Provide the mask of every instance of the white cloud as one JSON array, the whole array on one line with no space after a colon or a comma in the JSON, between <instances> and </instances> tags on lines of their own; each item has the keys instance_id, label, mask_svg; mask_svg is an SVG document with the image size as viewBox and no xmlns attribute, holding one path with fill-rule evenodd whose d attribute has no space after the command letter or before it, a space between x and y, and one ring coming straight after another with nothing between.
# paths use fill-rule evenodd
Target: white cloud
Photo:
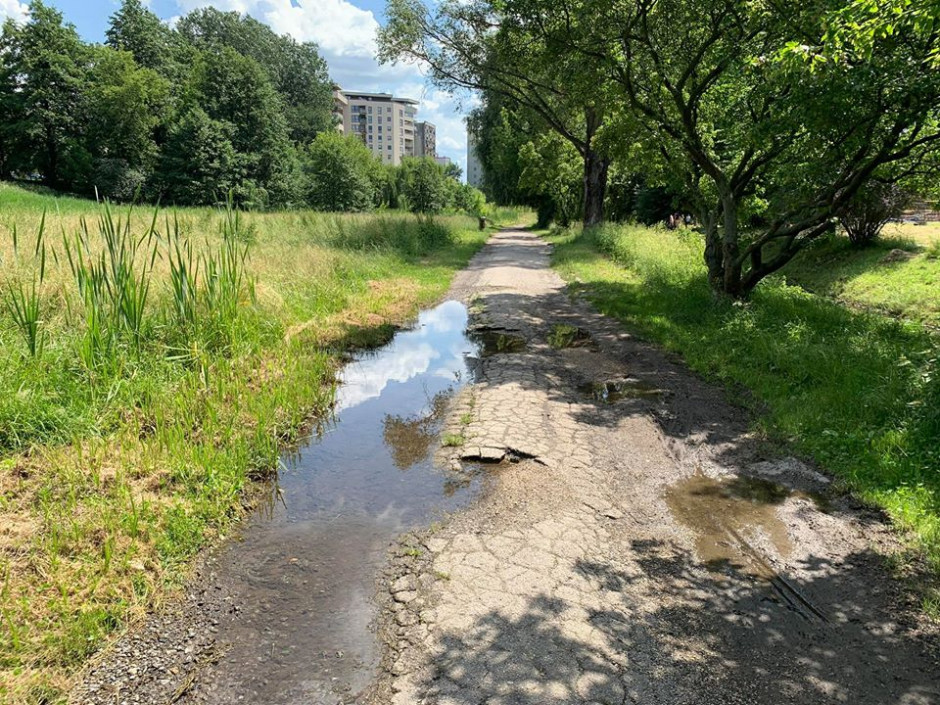
<instances>
[{"instance_id":1,"label":"white cloud","mask_svg":"<svg viewBox=\"0 0 940 705\"><path fill-rule=\"evenodd\" d=\"M26 4L18 2L18 0L0 0L0 21L10 18L17 22L23 22L27 19L28 13L28 8Z\"/></svg>"},{"instance_id":2,"label":"white cloud","mask_svg":"<svg viewBox=\"0 0 940 705\"><path fill-rule=\"evenodd\" d=\"M311 41L317 44L328 63L332 79L345 89L373 92L386 92L420 101L418 119L433 122L437 129L438 154L449 157L466 171L466 134L460 102L445 92L426 86L424 72L416 64L381 65L374 59L377 52L376 33L380 25L374 14L346 0L223 0L176 0L183 14L199 7L212 6L222 10L242 12L270 25L278 34L289 34L299 41ZM14 2L16 0L0 0L0 4Z\"/></svg>"},{"instance_id":3,"label":"white cloud","mask_svg":"<svg viewBox=\"0 0 940 705\"><path fill-rule=\"evenodd\" d=\"M372 12L361 9L346 0L303 0L294 4L289 0L178 0L177 4L184 12L210 5L222 10L246 13L268 24L280 34L287 33L302 41L314 41L326 52L341 56L358 56L372 58L376 52L376 31L379 25Z\"/></svg>"}]
</instances>

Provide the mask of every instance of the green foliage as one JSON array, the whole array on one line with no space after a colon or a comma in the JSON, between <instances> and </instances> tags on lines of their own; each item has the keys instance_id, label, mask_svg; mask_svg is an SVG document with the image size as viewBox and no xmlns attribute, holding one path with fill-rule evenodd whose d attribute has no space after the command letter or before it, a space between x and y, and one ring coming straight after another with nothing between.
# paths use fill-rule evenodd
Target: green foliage
<instances>
[{"instance_id":1,"label":"green foliage","mask_svg":"<svg viewBox=\"0 0 940 705\"><path fill-rule=\"evenodd\" d=\"M300 145L308 144L319 133L332 129L332 83L327 73L327 66L313 43L299 44L288 36L278 36L266 25L246 15L241 15L237 12L223 12L210 7L196 10L181 18L177 26L178 32L190 44L200 50L218 52L221 47L227 47L240 55L254 60L280 95L286 109L286 122L291 131L291 138Z\"/></svg>"},{"instance_id":2,"label":"green foliage","mask_svg":"<svg viewBox=\"0 0 940 705\"><path fill-rule=\"evenodd\" d=\"M252 208L298 205L303 197L296 145L307 145L319 132L332 130L332 85L322 58L313 44L301 44L250 18L214 10L198 10L180 19L178 30L167 27L138 0L124 0L109 22L106 46L86 46L58 11L32 0L28 21L21 26L6 21L0 41L0 177L38 178L57 189L121 200L167 196L179 204L215 203L221 194L232 190L239 205Z\"/></svg>"},{"instance_id":3,"label":"green foliage","mask_svg":"<svg viewBox=\"0 0 940 705\"><path fill-rule=\"evenodd\" d=\"M133 167L149 167L156 155L155 130L166 122L170 98L170 83L151 69L139 68L130 53L98 47L93 54L88 86L84 95L89 121L87 137L93 148L93 153L101 158L122 159Z\"/></svg>"},{"instance_id":4,"label":"green foliage","mask_svg":"<svg viewBox=\"0 0 940 705\"><path fill-rule=\"evenodd\" d=\"M117 50L129 52L139 66L166 74L173 57L173 32L139 0L122 0L121 8L110 18L110 23L106 33L108 46Z\"/></svg>"},{"instance_id":5,"label":"green foliage","mask_svg":"<svg viewBox=\"0 0 940 705\"><path fill-rule=\"evenodd\" d=\"M559 50L559 43L545 33L538 20L538 4L533 10L525 0L517 10L514 2L426 2L422 0L389 0L386 7L386 23L379 31L379 58L384 61L413 60L429 67L433 80L449 89L482 91L488 102L496 98L498 105L524 114L526 119L537 126L535 132L548 130L569 144L581 156L583 217L586 225L602 222L609 159L598 139L610 114L605 67L595 56L576 51ZM493 157L484 132L477 125L470 128L482 136L484 160ZM580 19L562 5L550 4L571 23ZM496 113L482 113L483 121L491 123ZM567 213L566 204L558 204L560 212ZM505 183L491 185L503 189Z\"/></svg>"},{"instance_id":6,"label":"green foliage","mask_svg":"<svg viewBox=\"0 0 940 705\"><path fill-rule=\"evenodd\" d=\"M449 184L443 168L431 158L404 159L401 169L401 177L403 185L401 191L406 200L408 207L412 212L420 214L431 214L438 213L448 205Z\"/></svg>"},{"instance_id":7,"label":"green foliage","mask_svg":"<svg viewBox=\"0 0 940 705\"><path fill-rule=\"evenodd\" d=\"M268 200L273 205L284 205L296 200L294 173L295 164L281 100L259 64L251 58L243 56L226 45L215 51L203 52L197 58L189 82L187 102L192 106L205 111L209 118L227 126L230 141L236 153L245 180L236 182L235 189L238 202L264 206ZM251 191L254 186L266 190L266 195Z\"/></svg>"},{"instance_id":8,"label":"green foliage","mask_svg":"<svg viewBox=\"0 0 940 705\"><path fill-rule=\"evenodd\" d=\"M68 187L67 172L82 155L78 138L84 125L84 116L80 109L88 49L82 43L73 26L64 24L61 13L38 0L32 0L29 6L29 19L22 27L8 23L4 25L4 51L0 57L10 81L5 101L10 122L8 136L13 143L8 162L10 169L26 171L37 169L42 175L46 184L55 187Z\"/></svg>"},{"instance_id":9,"label":"green foliage","mask_svg":"<svg viewBox=\"0 0 940 705\"><path fill-rule=\"evenodd\" d=\"M304 161L304 169L308 182L307 201L312 208L330 211L360 211L369 209L375 201L381 166L361 139L353 136L345 137L334 131L319 134L307 151Z\"/></svg>"},{"instance_id":10,"label":"green foliage","mask_svg":"<svg viewBox=\"0 0 940 705\"><path fill-rule=\"evenodd\" d=\"M519 179L519 186L529 192L543 197L552 203L554 217L563 227L567 227L581 213L583 186L582 159L571 145L554 133L545 133L532 142L523 145L519 157L522 168Z\"/></svg>"},{"instance_id":11,"label":"green foliage","mask_svg":"<svg viewBox=\"0 0 940 705\"><path fill-rule=\"evenodd\" d=\"M171 128L159 165L157 187L164 202L183 205L219 203L241 180L243 173L240 158L232 144L232 129L229 124L214 120L201 108L196 107L185 112Z\"/></svg>"}]
</instances>

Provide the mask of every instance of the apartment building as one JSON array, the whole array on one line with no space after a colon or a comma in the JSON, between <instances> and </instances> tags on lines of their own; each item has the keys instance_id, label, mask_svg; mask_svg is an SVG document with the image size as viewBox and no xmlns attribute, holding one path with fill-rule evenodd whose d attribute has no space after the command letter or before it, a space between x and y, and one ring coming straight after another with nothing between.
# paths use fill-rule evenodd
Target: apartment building
<instances>
[{"instance_id":1,"label":"apartment building","mask_svg":"<svg viewBox=\"0 0 940 705\"><path fill-rule=\"evenodd\" d=\"M471 130L468 129L467 136L467 183L477 188L482 188L484 180L483 169L480 161L476 152L476 146L474 136Z\"/></svg>"},{"instance_id":2,"label":"apartment building","mask_svg":"<svg viewBox=\"0 0 940 705\"><path fill-rule=\"evenodd\" d=\"M364 93L348 91L341 91L348 104L343 108L344 116L344 134L358 136L383 163L399 165L403 157L414 156L416 152L416 118L418 101L382 93Z\"/></svg>"},{"instance_id":3,"label":"apartment building","mask_svg":"<svg viewBox=\"0 0 940 705\"><path fill-rule=\"evenodd\" d=\"M417 122L415 125L415 149L414 156L419 157L436 157L436 128L434 124L427 122Z\"/></svg>"},{"instance_id":4,"label":"apartment building","mask_svg":"<svg viewBox=\"0 0 940 705\"><path fill-rule=\"evenodd\" d=\"M338 86L334 86L333 95L333 106L332 115L337 131L344 135L346 129L346 115L348 112L348 100L341 90Z\"/></svg>"}]
</instances>

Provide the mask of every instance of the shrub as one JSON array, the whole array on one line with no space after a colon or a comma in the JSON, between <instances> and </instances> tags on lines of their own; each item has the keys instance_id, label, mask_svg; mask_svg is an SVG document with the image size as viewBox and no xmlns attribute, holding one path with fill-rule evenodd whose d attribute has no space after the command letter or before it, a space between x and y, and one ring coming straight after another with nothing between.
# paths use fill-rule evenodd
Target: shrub
<instances>
[{"instance_id":1,"label":"shrub","mask_svg":"<svg viewBox=\"0 0 940 705\"><path fill-rule=\"evenodd\" d=\"M897 184L887 184L873 181L861 189L839 216L840 223L845 230L851 242L856 245L864 245L876 239L885 225L891 220L898 217L911 198Z\"/></svg>"},{"instance_id":2,"label":"shrub","mask_svg":"<svg viewBox=\"0 0 940 705\"><path fill-rule=\"evenodd\" d=\"M101 158L96 160L94 174L94 184L100 197L116 202L129 202L135 200L145 184L147 177L143 170L131 167L126 160L114 158Z\"/></svg>"}]
</instances>

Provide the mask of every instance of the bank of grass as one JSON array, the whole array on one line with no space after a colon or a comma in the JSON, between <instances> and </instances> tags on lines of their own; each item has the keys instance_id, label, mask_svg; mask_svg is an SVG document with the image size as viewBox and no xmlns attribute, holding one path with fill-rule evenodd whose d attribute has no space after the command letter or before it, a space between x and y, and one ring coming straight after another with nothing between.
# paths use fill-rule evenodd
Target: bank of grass
<instances>
[{"instance_id":1,"label":"bank of grass","mask_svg":"<svg viewBox=\"0 0 940 705\"><path fill-rule=\"evenodd\" d=\"M633 226L609 226L581 234L560 232L548 237L555 243L554 264L574 289L586 295L600 310L621 320L640 334L680 354L696 372L727 385L755 414L760 431L812 458L865 499L884 507L901 528L910 531L936 568L940 569L940 392L937 339L920 324L851 308L785 283L783 276L762 283L749 302L741 304L716 299L705 284L699 236L691 231L670 231ZM903 276L896 284L902 291L905 287Z\"/></svg>"},{"instance_id":2,"label":"bank of grass","mask_svg":"<svg viewBox=\"0 0 940 705\"><path fill-rule=\"evenodd\" d=\"M834 298L850 306L865 308L924 323L935 328L940 328L940 230L932 224L917 226L907 225L887 225L881 238L864 247L853 247L846 237L834 236L816 243L798 256L785 270L786 279L813 292Z\"/></svg>"},{"instance_id":3,"label":"bank of grass","mask_svg":"<svg viewBox=\"0 0 940 705\"><path fill-rule=\"evenodd\" d=\"M298 440L309 419L327 413L333 400L335 370L345 349L378 343L444 293L454 272L465 264L488 236L471 217L447 216L429 220L398 213L340 216L303 212L238 215L210 208L153 213L152 209L112 209L77 199L51 197L0 183L0 641L0 703L48 703L61 701L77 668L123 624L150 608L181 581L189 558L240 520L257 484L276 471L281 450ZM18 297L35 304L33 344L15 306Z\"/></svg>"}]
</instances>

